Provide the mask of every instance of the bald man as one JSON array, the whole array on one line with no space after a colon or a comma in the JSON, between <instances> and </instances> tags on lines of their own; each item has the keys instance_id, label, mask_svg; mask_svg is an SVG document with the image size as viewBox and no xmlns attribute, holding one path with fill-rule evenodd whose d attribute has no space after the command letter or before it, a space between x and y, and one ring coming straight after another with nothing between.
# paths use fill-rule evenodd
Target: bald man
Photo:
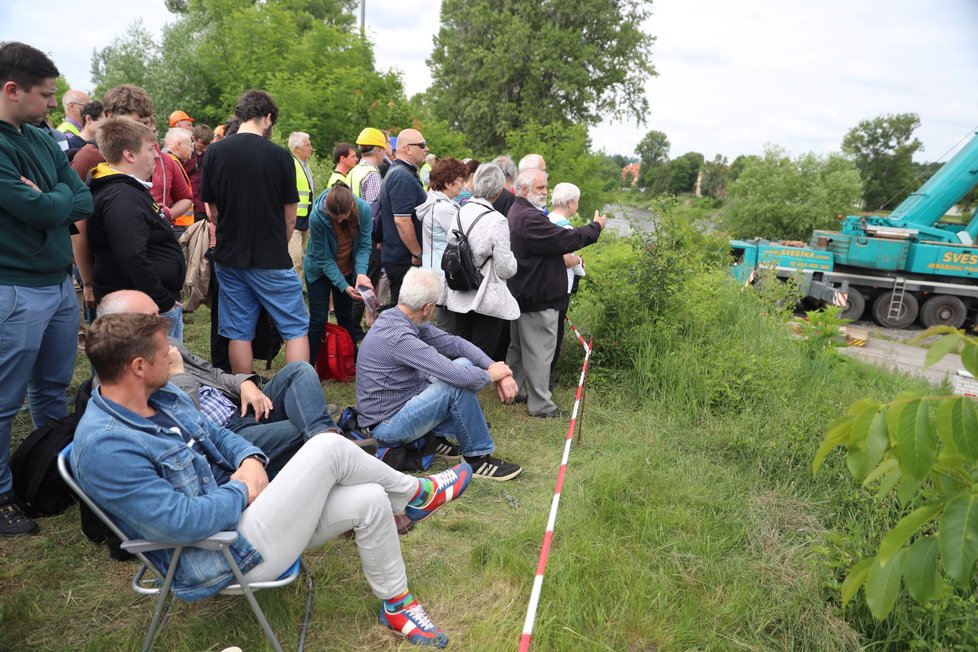
<instances>
[{"instance_id":1,"label":"bald man","mask_svg":"<svg viewBox=\"0 0 978 652\"><path fill-rule=\"evenodd\" d=\"M72 134L79 137L84 124L80 114L83 106L91 101L88 95L81 91L77 90L69 90L62 96L62 103L65 113L65 120L56 129L66 134Z\"/></svg>"},{"instance_id":2,"label":"bald man","mask_svg":"<svg viewBox=\"0 0 978 652\"><path fill-rule=\"evenodd\" d=\"M264 451L270 459L269 466L276 472L311 437L319 433L343 434L328 412L327 402L316 372L310 364L301 361L287 364L261 389L262 378L256 374L228 374L192 353L179 341L171 337L168 342L180 353L180 360L170 360L168 380L185 392L209 420L238 434ZM107 294L99 305L98 315L125 313L158 314L158 307L147 294L133 290L122 290ZM376 453L376 441L372 439L358 442L361 447Z\"/></svg>"},{"instance_id":3,"label":"bald man","mask_svg":"<svg viewBox=\"0 0 978 652\"><path fill-rule=\"evenodd\" d=\"M518 168L519 172L523 172L530 169L535 169L546 172L546 161L540 154L526 154L520 161Z\"/></svg>"},{"instance_id":4,"label":"bald man","mask_svg":"<svg viewBox=\"0 0 978 652\"><path fill-rule=\"evenodd\" d=\"M419 177L419 168L423 163L428 152L428 146L421 132L414 129L404 129L397 135L396 158L383 180L380 195L380 203L383 240L381 251L381 263L390 281L391 305L396 305L404 276L412 266L420 266L422 253L421 246L421 223L417 218L416 207L424 203L427 197Z\"/></svg>"}]
</instances>

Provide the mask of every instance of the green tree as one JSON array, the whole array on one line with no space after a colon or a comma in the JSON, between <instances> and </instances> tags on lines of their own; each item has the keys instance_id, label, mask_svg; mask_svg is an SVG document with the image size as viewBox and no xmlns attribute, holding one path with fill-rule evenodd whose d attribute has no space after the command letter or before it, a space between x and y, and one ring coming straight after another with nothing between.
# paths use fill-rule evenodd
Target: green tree
<instances>
[{"instance_id":1,"label":"green tree","mask_svg":"<svg viewBox=\"0 0 978 652\"><path fill-rule=\"evenodd\" d=\"M434 81L428 92L436 115L465 136L476 152L486 156L498 154L506 145L508 133L531 123L541 125L578 123L588 126L607 116L632 116L642 121L648 109L644 86L648 77L655 74L651 61L651 46L655 40L641 31L641 23L649 16L651 4L646 0L580 0L574 3L540 2L533 0L444 0L441 5L441 23L428 64Z\"/></svg>"},{"instance_id":2,"label":"green tree","mask_svg":"<svg viewBox=\"0 0 978 652\"><path fill-rule=\"evenodd\" d=\"M781 148L769 147L762 158L747 158L743 170L736 181L728 185L728 198L724 218L726 228L737 237L762 237L773 240L784 239L807 240L813 229L830 228L836 224L835 217L841 212L846 212L859 202L863 190L858 171L853 163L837 155L822 157L809 153L793 159Z\"/></svg>"},{"instance_id":3,"label":"green tree","mask_svg":"<svg viewBox=\"0 0 978 652\"><path fill-rule=\"evenodd\" d=\"M726 197L726 176L729 169L727 158L718 153L713 160L705 163L701 166L700 187L701 195L705 197L711 197L715 199L722 199Z\"/></svg>"},{"instance_id":4,"label":"green tree","mask_svg":"<svg viewBox=\"0 0 978 652\"><path fill-rule=\"evenodd\" d=\"M508 134L507 143L508 150L514 152L531 152L541 154L547 162L548 181L551 189L559 182L572 182L581 189L579 215L589 222L595 210L601 210L608 199L608 194L617 184L616 173L608 157L590 152L590 142L586 128L582 125L567 127L555 124L541 125L530 123L521 129L512 131Z\"/></svg>"},{"instance_id":5,"label":"green tree","mask_svg":"<svg viewBox=\"0 0 978 652\"><path fill-rule=\"evenodd\" d=\"M912 155L922 147L921 141L913 137L913 133L920 125L919 115L912 113L880 115L872 120L863 120L847 133L842 142L842 152L855 162L864 184L863 203L866 210L876 210L886 207L894 207L915 189Z\"/></svg>"},{"instance_id":6,"label":"green tree","mask_svg":"<svg viewBox=\"0 0 978 652\"><path fill-rule=\"evenodd\" d=\"M656 185L658 180L662 175L662 168L668 163L670 144L665 133L657 130L650 130L642 139L635 148L635 152L639 157L641 165L639 177L639 185L648 189Z\"/></svg>"},{"instance_id":7,"label":"green tree","mask_svg":"<svg viewBox=\"0 0 978 652\"><path fill-rule=\"evenodd\" d=\"M277 2L255 2L251 0L172 0L166 6L178 16L157 43L138 22L127 33L93 56L92 71L97 95L120 83L129 82L145 87L156 105L158 126L163 130L169 112L180 107L201 122L215 125L226 121L243 91L256 87L275 95L281 109L275 137L282 139L293 130L307 131L320 151L330 150L335 142L352 140L364 125L387 128L408 126L409 122L402 81L397 73L376 71L371 44L353 31L352 0L281 0Z\"/></svg>"},{"instance_id":8,"label":"green tree","mask_svg":"<svg viewBox=\"0 0 978 652\"><path fill-rule=\"evenodd\" d=\"M670 161L666 166L665 185L665 191L671 194L691 193L694 189L699 171L704 161L704 156L696 152L689 152Z\"/></svg>"},{"instance_id":9,"label":"green tree","mask_svg":"<svg viewBox=\"0 0 978 652\"><path fill-rule=\"evenodd\" d=\"M726 178L727 185L737 180L749 162L759 162L761 158L755 155L738 155L730 165Z\"/></svg>"}]
</instances>

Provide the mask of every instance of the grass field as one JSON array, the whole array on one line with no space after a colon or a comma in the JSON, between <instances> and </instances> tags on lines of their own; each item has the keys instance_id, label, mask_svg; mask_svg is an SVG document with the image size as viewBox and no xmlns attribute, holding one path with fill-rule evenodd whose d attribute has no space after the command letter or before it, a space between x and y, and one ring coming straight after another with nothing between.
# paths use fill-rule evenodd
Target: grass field
<instances>
[{"instance_id":1,"label":"grass field","mask_svg":"<svg viewBox=\"0 0 978 652\"><path fill-rule=\"evenodd\" d=\"M686 308L675 310L673 327L649 331L629 370L597 369L571 456L532 645L537 650L791 650L973 648L978 619L966 596L950 597L932 608L902 606L884 623L875 623L857 603L844 612L838 604L838 585L849 562L892 524L886 511L849 480L842 456L832 455L816 481L808 467L827 424L859 396L886 398L920 383L829 354L807 357L776 320L766 318L740 292L706 284L685 288ZM568 424L529 418L521 406L502 406L488 390L481 396L500 454L523 465L523 476L508 483L475 482L463 498L400 539L411 587L458 650L513 650L517 647ZM138 650L151 612L151 603L129 591L132 564L113 561L79 532L77 507L60 516L42 519L40 536L0 541L0 650ZM305 555L317 585L307 650L379 650L410 649L376 624L377 603L364 580L354 542L339 539ZM244 602L234 597L178 606L155 648L165 650L267 649L265 639ZM258 596L286 648L295 647L303 603L302 588L295 587ZM568 335L558 378L558 405L570 408L582 356L581 348ZM208 316L203 308L191 317L186 338L192 349L204 353ZM353 402L353 385L324 384L329 401L345 405ZM587 335L596 312L585 306L571 314ZM19 438L31 429L24 413L16 424ZM706 292L711 298L708 311L696 298Z\"/></svg>"}]
</instances>

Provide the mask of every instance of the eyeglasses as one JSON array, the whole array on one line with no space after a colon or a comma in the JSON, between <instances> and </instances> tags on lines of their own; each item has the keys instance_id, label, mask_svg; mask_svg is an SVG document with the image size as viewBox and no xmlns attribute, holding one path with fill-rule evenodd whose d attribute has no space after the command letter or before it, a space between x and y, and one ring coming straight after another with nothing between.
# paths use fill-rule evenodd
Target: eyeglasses
<instances>
[{"instance_id":1,"label":"eyeglasses","mask_svg":"<svg viewBox=\"0 0 978 652\"><path fill-rule=\"evenodd\" d=\"M428 144L424 141L423 141L419 143L409 143L405 145L408 146L414 146L418 147L422 149L428 149Z\"/></svg>"}]
</instances>

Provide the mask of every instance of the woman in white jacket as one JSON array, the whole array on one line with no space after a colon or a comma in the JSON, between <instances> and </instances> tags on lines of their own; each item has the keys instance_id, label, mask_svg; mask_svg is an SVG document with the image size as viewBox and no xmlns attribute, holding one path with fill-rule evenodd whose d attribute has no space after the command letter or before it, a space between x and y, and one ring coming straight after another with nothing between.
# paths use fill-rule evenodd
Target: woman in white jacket
<instances>
[{"instance_id":1,"label":"woman in white jacket","mask_svg":"<svg viewBox=\"0 0 978 652\"><path fill-rule=\"evenodd\" d=\"M445 331L454 332L453 316L446 308L446 295L441 260L460 208L455 200L461 191L467 175L467 169L464 163L454 158L447 158L439 161L432 167L429 178L430 188L425 202L416 207L416 214L422 225L422 246L421 267L436 270L442 278L443 292L437 306L435 325Z\"/></svg>"},{"instance_id":2,"label":"woman in white jacket","mask_svg":"<svg viewBox=\"0 0 978 652\"><path fill-rule=\"evenodd\" d=\"M475 173L473 183L473 197L462 208L452 228L467 232L474 263L483 273L483 281L477 290L465 291L447 290L447 307L455 316L455 333L471 342L491 357L497 347L502 329L508 321L519 318L520 310L516 300L510 292L506 282L517 272L517 261L511 250L509 223L503 215L493 209L492 203L502 191L505 179L501 170L493 165L481 165Z\"/></svg>"}]
</instances>

